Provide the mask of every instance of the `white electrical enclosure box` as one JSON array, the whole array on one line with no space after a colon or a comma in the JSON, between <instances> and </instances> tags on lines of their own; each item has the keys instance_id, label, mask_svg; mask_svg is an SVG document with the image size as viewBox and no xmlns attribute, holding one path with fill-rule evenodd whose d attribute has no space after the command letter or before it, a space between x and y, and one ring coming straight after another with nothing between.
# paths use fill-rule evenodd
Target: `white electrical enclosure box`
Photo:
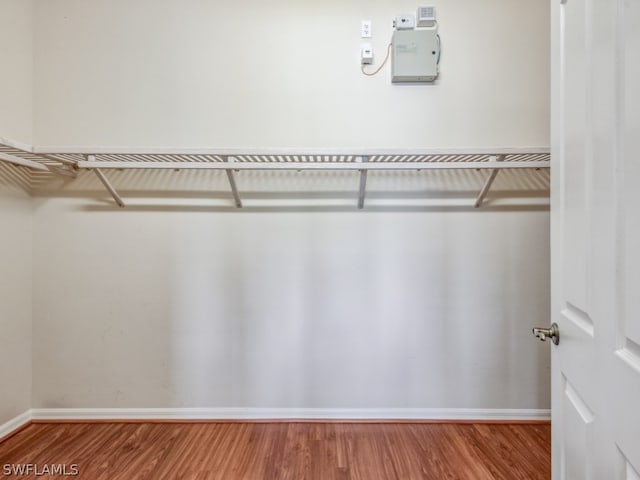
<instances>
[{"instance_id":1,"label":"white electrical enclosure box","mask_svg":"<svg viewBox=\"0 0 640 480\"><path fill-rule=\"evenodd\" d=\"M415 26L415 20L413 15L406 14L408 15L403 15L397 16L394 22L394 27L396 30L409 29L413 29Z\"/></svg>"},{"instance_id":2,"label":"white electrical enclosure box","mask_svg":"<svg viewBox=\"0 0 640 480\"><path fill-rule=\"evenodd\" d=\"M438 74L439 42L436 29L418 29L414 30L397 30L393 32L392 47L392 57L391 61L392 83L402 83L406 82L417 83L425 83L432 82L437 78Z\"/></svg>"}]
</instances>

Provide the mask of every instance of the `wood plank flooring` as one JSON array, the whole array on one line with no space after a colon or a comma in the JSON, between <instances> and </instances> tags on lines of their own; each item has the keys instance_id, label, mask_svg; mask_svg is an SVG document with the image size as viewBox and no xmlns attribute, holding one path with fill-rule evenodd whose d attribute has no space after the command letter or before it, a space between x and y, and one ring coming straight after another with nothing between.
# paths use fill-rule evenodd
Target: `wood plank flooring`
<instances>
[{"instance_id":1,"label":"wood plank flooring","mask_svg":"<svg viewBox=\"0 0 640 480\"><path fill-rule=\"evenodd\" d=\"M0 478L78 478L90 480L179 479L210 480L333 480L458 479L481 480L486 479L523 480L550 479L550 424L523 424L334 423L55 423L51 424L32 424L0 444ZM7 475L7 466L31 464L41 473L52 465L66 465L66 476ZM70 476L73 465L77 465L78 476Z\"/></svg>"}]
</instances>

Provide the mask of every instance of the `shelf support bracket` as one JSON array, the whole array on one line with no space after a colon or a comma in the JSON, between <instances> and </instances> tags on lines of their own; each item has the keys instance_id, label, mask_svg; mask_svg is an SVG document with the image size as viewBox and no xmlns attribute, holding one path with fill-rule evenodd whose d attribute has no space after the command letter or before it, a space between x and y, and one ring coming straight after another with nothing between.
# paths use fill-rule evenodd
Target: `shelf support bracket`
<instances>
[{"instance_id":1,"label":"shelf support bracket","mask_svg":"<svg viewBox=\"0 0 640 480\"><path fill-rule=\"evenodd\" d=\"M479 194L476 199L474 206L476 208L481 206L495 179L500 170L497 168L492 170L490 174L486 180ZM499 162L504 161L505 156L502 155L488 157L490 161L497 161Z\"/></svg>"},{"instance_id":2,"label":"shelf support bracket","mask_svg":"<svg viewBox=\"0 0 640 480\"><path fill-rule=\"evenodd\" d=\"M95 168L94 171L96 175L106 188L112 196L119 207L124 208L125 204L120 196L113 186L104 174L99 168ZM91 155L88 158L89 161L95 161L95 157Z\"/></svg>"},{"instance_id":3,"label":"shelf support bracket","mask_svg":"<svg viewBox=\"0 0 640 480\"><path fill-rule=\"evenodd\" d=\"M232 169L226 169L226 172L234 200L235 206L238 208L242 208L242 203L237 187L234 174ZM229 163L235 162L235 157L229 157L225 160Z\"/></svg>"},{"instance_id":4,"label":"shelf support bracket","mask_svg":"<svg viewBox=\"0 0 640 480\"><path fill-rule=\"evenodd\" d=\"M363 209L366 192L366 186L368 170L360 170L360 179L358 200L357 209ZM359 157L359 161L363 163L368 162L369 157L365 156L361 156L363 157Z\"/></svg>"}]
</instances>

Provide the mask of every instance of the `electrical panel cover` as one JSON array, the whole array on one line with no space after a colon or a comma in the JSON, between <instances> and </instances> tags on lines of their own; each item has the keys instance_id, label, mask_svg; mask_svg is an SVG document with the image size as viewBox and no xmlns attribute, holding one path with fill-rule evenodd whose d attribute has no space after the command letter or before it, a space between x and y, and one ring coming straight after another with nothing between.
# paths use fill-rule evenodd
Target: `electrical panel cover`
<instances>
[{"instance_id":1,"label":"electrical panel cover","mask_svg":"<svg viewBox=\"0 0 640 480\"><path fill-rule=\"evenodd\" d=\"M425 83L432 82L438 77L439 42L436 29L415 29L413 30L398 30L394 31L392 42L392 57L391 61L392 83L398 83L408 82L415 83Z\"/></svg>"}]
</instances>

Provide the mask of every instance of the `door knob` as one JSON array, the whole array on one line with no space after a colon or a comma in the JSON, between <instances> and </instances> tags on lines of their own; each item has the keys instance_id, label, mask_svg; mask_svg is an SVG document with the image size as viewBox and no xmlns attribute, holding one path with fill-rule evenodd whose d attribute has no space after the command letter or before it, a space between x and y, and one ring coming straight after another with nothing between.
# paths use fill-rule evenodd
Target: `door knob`
<instances>
[{"instance_id":1,"label":"door knob","mask_svg":"<svg viewBox=\"0 0 640 480\"><path fill-rule=\"evenodd\" d=\"M548 328L533 327L533 334L542 341L544 341L548 338L551 338L552 342L556 345L560 344L559 343L560 336L558 326L555 322Z\"/></svg>"}]
</instances>

